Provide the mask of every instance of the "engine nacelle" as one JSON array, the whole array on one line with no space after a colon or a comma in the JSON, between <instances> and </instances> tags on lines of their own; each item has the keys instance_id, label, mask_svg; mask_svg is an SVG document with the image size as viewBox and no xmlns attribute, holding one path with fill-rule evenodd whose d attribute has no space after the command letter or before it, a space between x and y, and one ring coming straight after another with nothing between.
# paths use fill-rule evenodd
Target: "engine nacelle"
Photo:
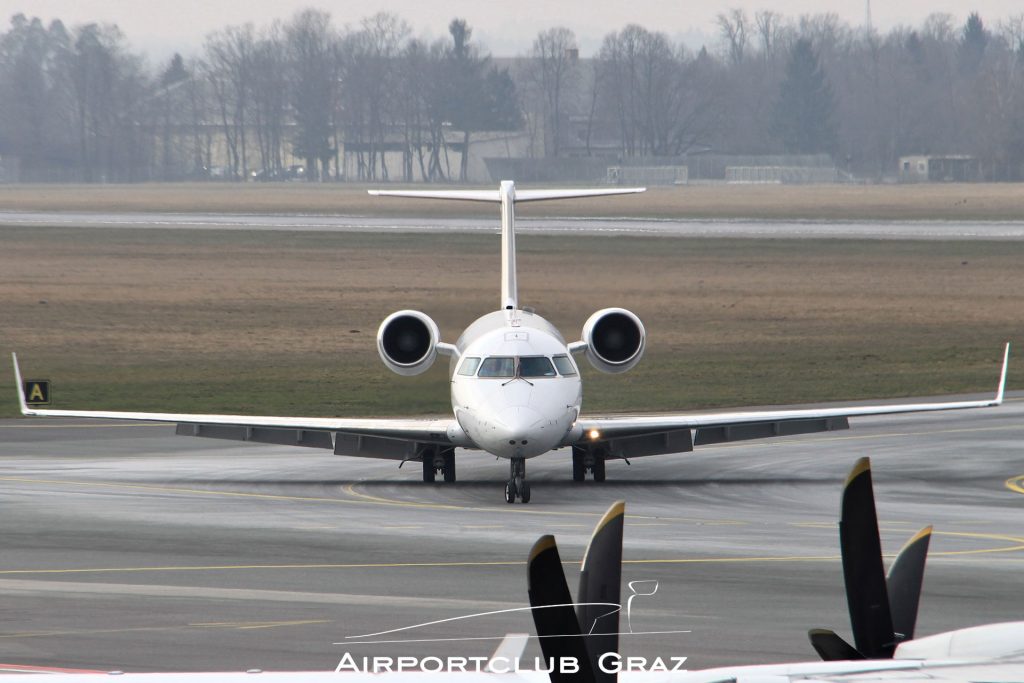
<instances>
[{"instance_id":1,"label":"engine nacelle","mask_svg":"<svg viewBox=\"0 0 1024 683\"><path fill-rule=\"evenodd\" d=\"M587 345L585 354L592 366L599 371L607 373L621 373L633 368L641 359L645 346L646 333L643 325L638 317L630 311L619 308L607 308L594 313L586 322L583 328L582 339Z\"/></svg>"},{"instance_id":2,"label":"engine nacelle","mask_svg":"<svg viewBox=\"0 0 1024 683\"><path fill-rule=\"evenodd\" d=\"M418 375L429 369L437 358L437 347L440 337L439 328L431 318L422 312L411 310L401 310L390 315L380 325L377 335L377 347L380 356L385 365L395 373L406 376Z\"/></svg>"}]
</instances>

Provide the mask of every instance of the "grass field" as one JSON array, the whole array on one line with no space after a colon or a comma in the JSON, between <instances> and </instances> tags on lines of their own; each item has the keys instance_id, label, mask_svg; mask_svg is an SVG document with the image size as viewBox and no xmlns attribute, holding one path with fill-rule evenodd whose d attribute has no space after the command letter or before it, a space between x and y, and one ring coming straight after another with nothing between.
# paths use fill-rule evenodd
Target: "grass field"
<instances>
[{"instance_id":1,"label":"grass field","mask_svg":"<svg viewBox=\"0 0 1024 683\"><path fill-rule=\"evenodd\" d=\"M720 218L860 220L1024 220L1024 186L1017 184L925 184L917 185L762 185L651 187L646 195L525 205L517 209L522 216L627 216L662 218ZM0 210L164 211L177 212L305 213L367 215L458 216L493 216L493 207L471 203L397 201L367 196L365 186L346 184L237 184L205 183L201 184L87 185L0 185Z\"/></svg>"},{"instance_id":2,"label":"grass field","mask_svg":"<svg viewBox=\"0 0 1024 683\"><path fill-rule=\"evenodd\" d=\"M386 370L375 354L375 331L386 314L401 308L420 308L438 321L446 342L498 303L498 238L492 235L308 233L39 228L0 229L0 347L18 351L26 376L51 379L56 407L322 415L375 415L446 412L448 403L445 362L418 378L400 378ZM585 411L665 410L986 391L994 391L1003 341L1024 338L1024 244L1013 242L790 241L526 235L520 237L520 298L575 339L588 314L607 305L629 307L645 321L649 337L647 356L634 371L617 377L585 371ZM1010 388L1024 388L1024 360L1011 359ZM12 387L0 406L0 416L16 414ZM4 362L0 382L10 388L14 375Z\"/></svg>"}]
</instances>

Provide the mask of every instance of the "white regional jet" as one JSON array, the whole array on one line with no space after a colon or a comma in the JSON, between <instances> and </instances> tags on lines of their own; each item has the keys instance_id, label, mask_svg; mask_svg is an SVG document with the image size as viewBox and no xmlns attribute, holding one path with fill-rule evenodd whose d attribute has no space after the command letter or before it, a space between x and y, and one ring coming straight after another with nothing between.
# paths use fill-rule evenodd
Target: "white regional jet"
<instances>
[{"instance_id":1,"label":"white regional jet","mask_svg":"<svg viewBox=\"0 0 1024 683\"><path fill-rule=\"evenodd\" d=\"M479 449L510 461L510 477L504 490L507 503L531 500L524 461L556 449L571 448L573 481L583 481L589 472L595 481L605 480L605 461L691 451L696 445L847 429L847 417L996 406L1003 401L1009 347L1007 343L998 389L993 400L878 405L857 407L600 417L581 415L582 386L574 357L582 355L600 372L622 373L637 365L644 351L647 333L638 317L624 308L599 309L585 322L580 340L567 343L556 328L530 308L521 306L517 294L514 211L517 202L593 197L642 192L645 188L545 190L516 190L514 182L504 180L496 191L370 191L374 195L499 203L501 218L501 308L474 321L453 344L442 342L436 322L422 312L404 309L388 316L377 330L377 348L386 367L401 375L416 375L429 369L439 354L450 358L452 417L445 419L354 419L34 409L26 405L15 359L23 415L142 420L177 423L177 434L332 449L335 454L422 462L423 481L432 482L440 472L446 482L456 480L455 449Z\"/></svg>"}]
</instances>

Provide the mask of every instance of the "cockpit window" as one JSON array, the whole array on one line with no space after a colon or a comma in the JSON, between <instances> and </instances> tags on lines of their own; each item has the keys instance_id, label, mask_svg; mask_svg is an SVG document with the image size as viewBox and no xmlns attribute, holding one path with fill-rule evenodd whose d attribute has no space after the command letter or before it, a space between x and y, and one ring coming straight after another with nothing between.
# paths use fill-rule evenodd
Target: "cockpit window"
<instances>
[{"instance_id":1,"label":"cockpit window","mask_svg":"<svg viewBox=\"0 0 1024 683\"><path fill-rule=\"evenodd\" d=\"M555 370L551 362L547 357L541 356L525 356L519 358L520 368L520 376L529 378L540 377L552 377L556 376Z\"/></svg>"},{"instance_id":2,"label":"cockpit window","mask_svg":"<svg viewBox=\"0 0 1024 683\"><path fill-rule=\"evenodd\" d=\"M482 360L478 357L466 357L463 361L458 372L459 375L466 376L474 376Z\"/></svg>"},{"instance_id":3,"label":"cockpit window","mask_svg":"<svg viewBox=\"0 0 1024 683\"><path fill-rule=\"evenodd\" d=\"M573 376L578 374L574 365L570 358L566 355L557 355L553 357L554 363L558 370L559 374L566 376Z\"/></svg>"},{"instance_id":4,"label":"cockpit window","mask_svg":"<svg viewBox=\"0 0 1024 683\"><path fill-rule=\"evenodd\" d=\"M483 360L481 364L478 377L500 378L507 378L514 377L515 373L515 359L512 357L490 357Z\"/></svg>"}]
</instances>

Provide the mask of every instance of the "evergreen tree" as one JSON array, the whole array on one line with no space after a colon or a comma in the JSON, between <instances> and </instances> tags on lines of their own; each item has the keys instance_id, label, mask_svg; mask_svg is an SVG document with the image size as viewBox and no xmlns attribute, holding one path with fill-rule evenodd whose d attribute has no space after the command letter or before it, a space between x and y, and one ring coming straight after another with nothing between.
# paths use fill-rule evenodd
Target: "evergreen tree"
<instances>
[{"instance_id":1,"label":"evergreen tree","mask_svg":"<svg viewBox=\"0 0 1024 683\"><path fill-rule=\"evenodd\" d=\"M808 39L798 39L793 46L780 89L780 94L772 113L771 130L779 139L787 152L802 154L832 153L836 147L837 131L834 116L836 105L832 87L822 70L818 57Z\"/></svg>"},{"instance_id":2,"label":"evergreen tree","mask_svg":"<svg viewBox=\"0 0 1024 683\"><path fill-rule=\"evenodd\" d=\"M976 73L981 63L990 39L990 33L984 26L982 19L977 12L973 12L969 16L962 32L959 48L960 65L965 74L971 74Z\"/></svg>"},{"instance_id":3,"label":"evergreen tree","mask_svg":"<svg viewBox=\"0 0 1024 683\"><path fill-rule=\"evenodd\" d=\"M454 128L463 131L462 154L460 168L460 181L467 180L470 143L472 132L494 130L510 130L521 124L522 118L515 86L507 70L500 70L492 66L490 55L482 54L478 46L469 42L473 31L463 19L453 19L449 26L452 43L447 54L445 68L448 116Z\"/></svg>"},{"instance_id":4,"label":"evergreen tree","mask_svg":"<svg viewBox=\"0 0 1024 683\"><path fill-rule=\"evenodd\" d=\"M523 124L523 115L519 105L516 87L508 69L492 68L487 74L484 85L485 114L483 122L487 129L509 131L519 129Z\"/></svg>"},{"instance_id":5,"label":"evergreen tree","mask_svg":"<svg viewBox=\"0 0 1024 683\"><path fill-rule=\"evenodd\" d=\"M160 77L160 85L166 87L180 81L186 80L191 76L185 67L183 58L179 53L175 53L172 58L168 66L162 73Z\"/></svg>"},{"instance_id":6,"label":"evergreen tree","mask_svg":"<svg viewBox=\"0 0 1024 683\"><path fill-rule=\"evenodd\" d=\"M330 160L335 152L332 142L333 131L331 117L337 81L337 39L328 12L306 8L298 12L284 30L286 51L290 62L291 100L295 124L293 143L293 154L306 160L306 178L310 181L325 180Z\"/></svg>"}]
</instances>

